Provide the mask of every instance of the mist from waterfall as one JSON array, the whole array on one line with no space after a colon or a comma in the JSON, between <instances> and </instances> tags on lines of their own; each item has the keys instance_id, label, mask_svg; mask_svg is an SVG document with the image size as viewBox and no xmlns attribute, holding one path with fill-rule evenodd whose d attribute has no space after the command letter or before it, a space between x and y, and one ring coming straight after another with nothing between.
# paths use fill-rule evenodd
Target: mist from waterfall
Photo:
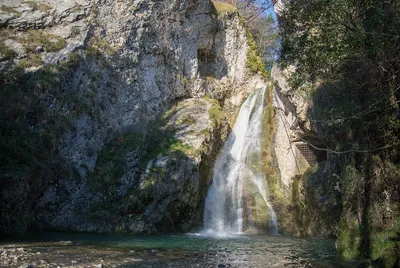
<instances>
[{"instance_id":1,"label":"mist from waterfall","mask_svg":"<svg viewBox=\"0 0 400 268\"><path fill-rule=\"evenodd\" d=\"M271 234L278 234L277 220L276 215L272 207L267 198L264 176L261 171L262 155L262 120L266 87L262 87L254 90L243 104L241 108L234 127L225 144L222 151L215 162L213 180L208 190L205 204L204 219L205 232L220 234L240 234L244 232L244 220L249 221L248 228L252 228L251 210L245 205L249 203L247 191L253 188L252 196L259 194L267 206L269 215L269 230Z\"/></svg>"}]
</instances>

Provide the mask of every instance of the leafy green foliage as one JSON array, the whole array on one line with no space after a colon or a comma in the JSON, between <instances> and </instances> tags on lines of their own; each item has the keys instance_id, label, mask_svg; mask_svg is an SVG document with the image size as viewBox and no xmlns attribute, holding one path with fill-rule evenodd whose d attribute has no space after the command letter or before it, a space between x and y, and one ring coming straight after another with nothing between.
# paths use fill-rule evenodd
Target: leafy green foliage
<instances>
[{"instance_id":1,"label":"leafy green foliage","mask_svg":"<svg viewBox=\"0 0 400 268\"><path fill-rule=\"evenodd\" d=\"M269 1L228 1L212 1L214 7L217 15L228 13L229 14L236 12L239 13L239 19L241 26L245 28L248 46L246 67L253 73L259 73L265 78L269 78L269 73L276 59L278 47L278 35L276 23L272 16L264 14L270 5Z\"/></svg>"},{"instance_id":2,"label":"leafy green foliage","mask_svg":"<svg viewBox=\"0 0 400 268\"><path fill-rule=\"evenodd\" d=\"M143 138L140 134L134 133L128 133L120 136L115 140L104 145L100 151L96 162L96 166L93 173L89 173L89 183L93 190L97 190L101 189L106 186L111 186L117 184L119 180L123 175L126 170L126 154L131 151L138 147L143 140Z\"/></svg>"},{"instance_id":3,"label":"leafy green foliage","mask_svg":"<svg viewBox=\"0 0 400 268\"><path fill-rule=\"evenodd\" d=\"M292 2L283 14L280 20L282 32L282 48L281 63L284 65L296 63L298 76L313 80L317 77L328 78L337 78L342 64L345 61L365 56L376 63L382 63L382 56L394 56L398 47L393 43L399 34L398 6L394 1L365 1L359 2L348 0L328 1L320 0L301 0ZM302 78L300 82L306 82Z\"/></svg>"},{"instance_id":4,"label":"leafy green foliage","mask_svg":"<svg viewBox=\"0 0 400 268\"><path fill-rule=\"evenodd\" d=\"M274 116L273 118L274 109L272 101L272 86L265 92L265 101L266 105L264 108L264 112L262 124L263 128L262 135L262 166L259 162L255 164L254 168L258 168L265 176L266 181L268 186L267 188L268 192L268 198L273 207L277 214L278 220L280 224L280 232L284 231L286 225L285 221L289 219L287 207L288 209L289 202L281 188L280 181L278 174L277 174L273 165L273 159L272 152L274 124L273 125Z\"/></svg>"},{"instance_id":5,"label":"leafy green foliage","mask_svg":"<svg viewBox=\"0 0 400 268\"><path fill-rule=\"evenodd\" d=\"M206 95L202 98L204 99L208 102L212 104L208 111L211 121L211 126L214 128L218 125L221 120L223 120L224 116L221 106L218 100L216 99L211 98L209 95Z\"/></svg>"},{"instance_id":6,"label":"leafy green foliage","mask_svg":"<svg viewBox=\"0 0 400 268\"><path fill-rule=\"evenodd\" d=\"M145 168L147 164L151 159L155 159L159 155L171 155L180 156L189 155L193 153L193 148L190 146L182 143L179 139L175 137L176 130L171 126L167 126L168 119L173 113L168 116L159 118L157 120L150 123L146 132L144 154L141 160L141 164L142 168Z\"/></svg>"},{"instance_id":7,"label":"leafy green foliage","mask_svg":"<svg viewBox=\"0 0 400 268\"><path fill-rule=\"evenodd\" d=\"M259 53L258 49L257 44L252 34L248 31L246 31L248 47L247 56L246 67L252 72L256 74L259 73L264 77L267 78L268 74L266 68L265 63L262 57Z\"/></svg>"},{"instance_id":8,"label":"leafy green foliage","mask_svg":"<svg viewBox=\"0 0 400 268\"><path fill-rule=\"evenodd\" d=\"M27 73L21 68L17 68L5 73L0 73L0 182L3 188L0 205L0 234L22 235L30 226L32 205L43 192L51 181L55 180L61 176L74 179L76 175L75 171L59 159L56 145L65 131L73 128L71 123L74 118L73 108L74 104L68 102L68 98L63 98L70 93L63 90L68 84L68 79L80 61L80 57L72 55L69 62L64 62L58 65L50 65L36 71Z\"/></svg>"},{"instance_id":9,"label":"leafy green foliage","mask_svg":"<svg viewBox=\"0 0 400 268\"><path fill-rule=\"evenodd\" d=\"M344 258L349 260L350 259L354 259L359 257L360 255L361 235L359 225L357 219L354 215L349 215L347 219L340 222L339 227L340 229L337 241L338 254Z\"/></svg>"},{"instance_id":10,"label":"leafy green foliage","mask_svg":"<svg viewBox=\"0 0 400 268\"><path fill-rule=\"evenodd\" d=\"M265 64L265 67L269 73L277 59L279 44L279 36L277 24L274 18L270 15L264 15L264 14L254 17L257 14L251 14L250 18L246 24L248 30L252 35L252 39L256 42L258 54L261 56Z\"/></svg>"},{"instance_id":11,"label":"leafy green foliage","mask_svg":"<svg viewBox=\"0 0 400 268\"><path fill-rule=\"evenodd\" d=\"M69 74L79 63L79 59L77 55L71 55L69 62L63 63L58 66L48 66L39 70L34 73L26 73L20 68L15 69L8 73L3 73L0 78L1 84L0 130L1 136L0 149L3 153L1 155L1 172L0 177L3 179L15 179L27 177L33 165L41 165L52 159L55 142L66 129L70 128L70 115L58 110L51 109L46 100L57 98L60 100L62 83L67 78ZM63 104L58 102L60 109Z\"/></svg>"},{"instance_id":12,"label":"leafy green foliage","mask_svg":"<svg viewBox=\"0 0 400 268\"><path fill-rule=\"evenodd\" d=\"M329 148L341 151L348 149L359 148L371 151L367 154L344 154L335 159L331 156L328 160L331 174L328 179L326 174L315 175L324 181L337 182L335 189L339 192L343 209L340 219L338 238L338 253L346 258L360 257L371 259L383 266L382 263L393 264L393 256L399 231L397 222L400 216L398 205L399 190L395 185L399 183L399 177L394 171L400 159L398 148L400 144L400 114L399 110L400 84L398 73L400 72L400 46L396 43L400 35L399 1L370 0L366 1L340 0L298 0L291 3L282 15L281 21L282 31L282 54L281 63L284 67L292 64L296 65L296 73L292 76L291 83L294 90L306 90L312 101L312 109L308 112L314 127L323 135ZM391 230L385 237L382 230ZM308 174L307 179L314 178Z\"/></svg>"}]
</instances>

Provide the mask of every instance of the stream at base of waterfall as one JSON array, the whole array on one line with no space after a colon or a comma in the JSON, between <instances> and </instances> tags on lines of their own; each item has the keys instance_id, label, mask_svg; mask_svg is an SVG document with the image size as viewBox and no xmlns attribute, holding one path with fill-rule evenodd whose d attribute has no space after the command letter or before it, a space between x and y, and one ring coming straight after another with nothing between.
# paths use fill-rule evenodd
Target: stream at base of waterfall
<instances>
[{"instance_id":1,"label":"stream at base of waterfall","mask_svg":"<svg viewBox=\"0 0 400 268\"><path fill-rule=\"evenodd\" d=\"M215 164L213 180L206 199L204 220L205 230L199 233L160 235L131 235L40 232L30 234L22 238L10 238L0 241L0 267L45 267L49 268L64 267L151 267L155 268L172 267L231 267L322 268L344 268L355 267L355 263L343 263L337 259L334 240L327 239L323 240L261 234L261 233L278 234L278 227L275 213L268 199L265 178L261 171L262 122L265 88L255 90L242 105L236 124Z\"/></svg>"},{"instance_id":2,"label":"stream at base of waterfall","mask_svg":"<svg viewBox=\"0 0 400 268\"><path fill-rule=\"evenodd\" d=\"M220 236L232 234L241 234L245 232L267 232L274 235L278 235L278 226L276 214L268 200L267 195L267 187L264 174L261 172L262 162L262 150L263 112L266 87L262 87L254 90L242 105L234 127L216 161L214 168L213 179L208 191L205 204L204 217L204 230L201 234L208 235L215 235Z\"/></svg>"},{"instance_id":3,"label":"stream at base of waterfall","mask_svg":"<svg viewBox=\"0 0 400 268\"><path fill-rule=\"evenodd\" d=\"M336 257L335 244L334 240L322 240L296 237L263 235L233 235L229 237L206 237L199 234L155 235L125 235L69 233L65 232L59 233L34 233L21 238L16 238L0 241L0 267L26 267L45 268L68 267L144 267L160 268L169 267L177 268L198 267L252 267L263 268L267 267L282 268L345 268L356 267L355 263L343 264Z\"/></svg>"}]
</instances>

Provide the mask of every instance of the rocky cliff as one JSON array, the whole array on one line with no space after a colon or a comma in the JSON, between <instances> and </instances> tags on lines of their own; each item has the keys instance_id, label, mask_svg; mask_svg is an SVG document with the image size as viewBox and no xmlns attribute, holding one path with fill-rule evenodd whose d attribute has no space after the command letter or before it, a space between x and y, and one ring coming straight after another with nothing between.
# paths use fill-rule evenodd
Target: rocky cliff
<instances>
[{"instance_id":1,"label":"rocky cliff","mask_svg":"<svg viewBox=\"0 0 400 268\"><path fill-rule=\"evenodd\" d=\"M321 50L307 51L307 47L315 45L315 41L300 45L297 55L289 50L295 46L288 45L291 39L301 39L294 25L314 25L301 30L308 33L323 29L321 22L316 22L329 4L321 2L322 6L314 10L319 15L311 19L306 12L298 17L306 16L296 22L299 10L309 10L302 5L310 2L297 2L278 1L276 8L282 20L283 53L281 63L285 68L274 67L273 71L276 125L274 145L276 164L284 191L289 189L286 201L283 206L284 216L280 215L281 225L285 232L295 233L299 235L330 236L337 238L336 246L339 255L346 259L363 259L363 264L359 267L398 267L400 261L399 248L399 184L400 180L398 162L399 156L397 138L398 114L397 95L389 90L391 86L382 78L392 71L398 71L398 66L388 66L384 73L380 73L381 65L370 64L377 58L367 56L357 58L360 48L347 51L348 55L343 59L338 60L338 69L332 68L327 74L317 74L318 70L302 69L307 64L302 59L304 53L311 58L317 55L328 55L326 48L340 46L322 38L323 43ZM316 160L307 170L308 165L302 165L306 153L300 153L298 144L314 153ZM324 66L327 58L320 58L310 65L316 66L317 62ZM381 21L375 21L370 24L377 28L385 24ZM388 59L392 57L390 53L394 48L390 47L385 53ZM386 6L387 17L391 14L393 7ZM364 49L369 51L378 49L375 45ZM377 40L384 43L382 36L376 36ZM351 31L348 36L355 39L355 34ZM399 84L394 75L392 84ZM298 77L302 75L310 76L304 80ZM371 109L375 104L379 102L379 108ZM396 22L396 16L388 21ZM364 19L370 23L370 16ZM335 9L332 13L341 13ZM326 32L332 31L327 27Z\"/></svg>"},{"instance_id":2,"label":"rocky cliff","mask_svg":"<svg viewBox=\"0 0 400 268\"><path fill-rule=\"evenodd\" d=\"M101 232L148 232L185 231L201 223L203 204L214 160L227 135L239 105L250 90L264 81L246 69L248 48L245 29L236 10L218 11L210 0L142 1L67 1L49 0L45 1L5 1L0 10L1 43L0 67L2 71L2 147L4 151L1 177L0 234L20 234L33 227L49 229Z\"/></svg>"},{"instance_id":3,"label":"rocky cliff","mask_svg":"<svg viewBox=\"0 0 400 268\"><path fill-rule=\"evenodd\" d=\"M318 135L323 133L323 130L315 128L310 122L312 107L312 103L304 92L294 90L290 84L290 77L296 71L294 66L284 69L274 66L272 71L273 89L273 103L275 114L273 142L272 147L276 168L280 181L281 190L284 195L285 208L278 212L282 223L282 231L299 235L323 236L321 237L335 236L341 208L338 193L335 188L337 181L332 178L337 170L336 159L331 156L328 163L324 149L325 145ZM314 150L314 146L323 150ZM309 161L311 154L314 161ZM313 174L318 170L318 175Z\"/></svg>"},{"instance_id":4,"label":"rocky cliff","mask_svg":"<svg viewBox=\"0 0 400 268\"><path fill-rule=\"evenodd\" d=\"M284 196L278 203L282 208L278 213L281 223L282 231L298 235L329 236L335 236L340 210L333 183L327 179L334 170L334 165L328 166L321 171L320 177L316 178L310 175L317 169L319 164L324 164L326 159L326 152L322 150L314 150L315 147L325 149L325 143L319 139L323 132L312 124L311 115L313 107L313 103L306 90L292 88L291 78L296 71L296 65L294 63L284 69L277 64L272 68L271 75L273 83L273 104L275 113L272 151L276 169L280 182L280 188ZM287 1L281 0L275 4L275 11L279 17L288 5ZM310 177L308 181L304 178Z\"/></svg>"}]
</instances>

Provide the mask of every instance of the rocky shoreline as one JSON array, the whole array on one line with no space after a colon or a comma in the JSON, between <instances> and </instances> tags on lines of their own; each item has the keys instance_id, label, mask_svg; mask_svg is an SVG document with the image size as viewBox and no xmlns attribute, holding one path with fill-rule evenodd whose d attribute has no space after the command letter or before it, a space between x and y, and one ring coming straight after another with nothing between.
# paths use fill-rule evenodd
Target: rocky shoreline
<instances>
[{"instance_id":1,"label":"rocky shoreline","mask_svg":"<svg viewBox=\"0 0 400 268\"><path fill-rule=\"evenodd\" d=\"M130 249L85 245L78 245L70 241L61 241L59 242L52 242L28 244L14 244L0 245L0 267L36 268L77 267L93 267L97 268L108 267L130 267L138 265L150 265L151 268L153 262L158 262L160 257L166 258L159 250L153 249L143 250L139 252Z\"/></svg>"}]
</instances>

